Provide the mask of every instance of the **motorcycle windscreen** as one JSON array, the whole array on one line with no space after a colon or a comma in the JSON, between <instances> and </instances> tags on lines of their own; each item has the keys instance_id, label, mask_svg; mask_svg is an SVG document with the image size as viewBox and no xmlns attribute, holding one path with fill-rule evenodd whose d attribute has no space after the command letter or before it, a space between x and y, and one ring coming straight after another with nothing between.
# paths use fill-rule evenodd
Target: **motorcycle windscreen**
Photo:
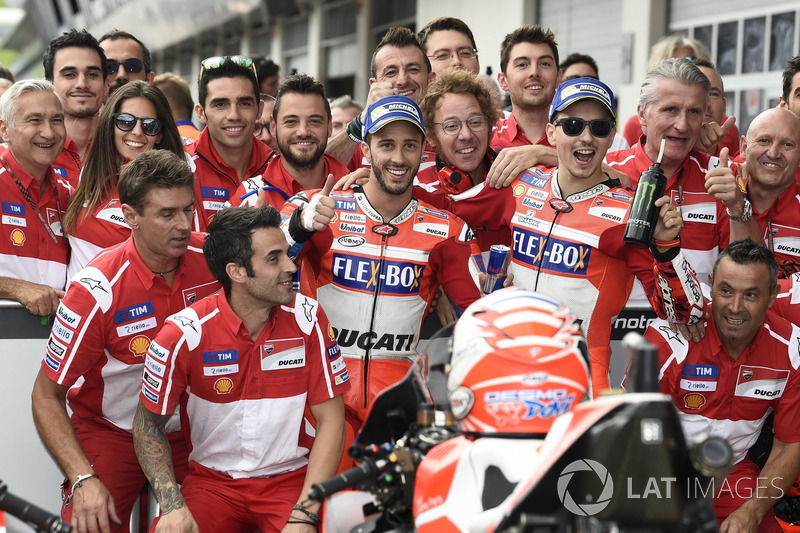
<instances>
[{"instance_id":1,"label":"motorcycle windscreen","mask_svg":"<svg viewBox=\"0 0 800 533\"><path fill-rule=\"evenodd\" d=\"M412 366L404 378L392 386L382 390L375 399L364 423L356 437L354 444L358 446L364 446L372 444L393 443L407 432L409 425L416 421L418 404L430 402L430 397L416 366Z\"/></svg>"}]
</instances>

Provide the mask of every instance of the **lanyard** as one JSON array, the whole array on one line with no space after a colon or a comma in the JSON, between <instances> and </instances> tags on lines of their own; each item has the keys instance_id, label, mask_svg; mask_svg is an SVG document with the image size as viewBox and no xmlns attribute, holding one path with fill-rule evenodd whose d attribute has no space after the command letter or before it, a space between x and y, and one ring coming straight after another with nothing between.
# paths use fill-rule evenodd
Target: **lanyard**
<instances>
[{"instance_id":1,"label":"lanyard","mask_svg":"<svg viewBox=\"0 0 800 533\"><path fill-rule=\"evenodd\" d=\"M58 243L58 239L54 231L44 218L29 192L17 177L4 157L0 155L0 161L6 171L14 181L25 199L33 210L37 216L54 243ZM56 206L59 217L61 219L62 214L58 197L58 191L56 186L54 184L53 189L54 198L56 202Z\"/></svg>"}]
</instances>

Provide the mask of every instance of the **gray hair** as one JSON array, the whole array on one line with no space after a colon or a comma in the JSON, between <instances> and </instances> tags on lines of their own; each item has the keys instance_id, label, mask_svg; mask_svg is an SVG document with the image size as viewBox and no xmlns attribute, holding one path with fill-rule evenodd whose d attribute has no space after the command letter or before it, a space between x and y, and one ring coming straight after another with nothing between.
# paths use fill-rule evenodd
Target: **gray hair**
<instances>
[{"instance_id":1,"label":"gray hair","mask_svg":"<svg viewBox=\"0 0 800 533\"><path fill-rule=\"evenodd\" d=\"M18 110L19 104L19 97L30 92L48 92L54 94L58 99L63 109L63 103L59 95L56 93L54 85L50 82L42 79L26 79L14 83L9 89L4 92L0 98L0 119L11 127L14 127L14 118Z\"/></svg>"},{"instance_id":2,"label":"gray hair","mask_svg":"<svg viewBox=\"0 0 800 533\"><path fill-rule=\"evenodd\" d=\"M640 89L639 104L644 113L660 98L657 87L659 80L666 79L676 81L684 85L700 85L705 91L705 107L709 101L708 93L711 87L710 82L703 72L691 61L683 58L668 58L663 60L654 68L648 72Z\"/></svg>"}]
</instances>

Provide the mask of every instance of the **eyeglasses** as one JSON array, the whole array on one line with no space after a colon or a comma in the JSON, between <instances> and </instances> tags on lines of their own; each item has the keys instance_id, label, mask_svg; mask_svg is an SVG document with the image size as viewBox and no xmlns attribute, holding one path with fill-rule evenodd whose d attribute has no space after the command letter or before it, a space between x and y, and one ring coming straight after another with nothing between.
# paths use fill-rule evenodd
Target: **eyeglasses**
<instances>
[{"instance_id":1,"label":"eyeglasses","mask_svg":"<svg viewBox=\"0 0 800 533\"><path fill-rule=\"evenodd\" d=\"M267 123L260 123L256 122L255 124L254 122L254 136L258 136L261 135L263 129L266 129L268 132L271 124Z\"/></svg>"},{"instance_id":2,"label":"eyeglasses","mask_svg":"<svg viewBox=\"0 0 800 533\"><path fill-rule=\"evenodd\" d=\"M435 61L449 61L455 53L460 59L465 60L471 59L477 56L477 49L466 48L462 48L454 52L450 50L438 50L432 55L427 56Z\"/></svg>"},{"instance_id":3,"label":"eyeglasses","mask_svg":"<svg viewBox=\"0 0 800 533\"><path fill-rule=\"evenodd\" d=\"M121 62L110 59L107 60L107 67L110 74L116 74L121 66L129 73L140 73L142 70L147 68L144 62L136 58L130 58Z\"/></svg>"},{"instance_id":4,"label":"eyeglasses","mask_svg":"<svg viewBox=\"0 0 800 533\"><path fill-rule=\"evenodd\" d=\"M137 117L128 113L114 113L113 116L115 122L115 126L121 131L126 132L132 131L135 128L137 121L141 121L141 125L143 133L148 136L156 136L163 130L163 124L160 120L153 118L149 118Z\"/></svg>"},{"instance_id":5,"label":"eyeglasses","mask_svg":"<svg viewBox=\"0 0 800 533\"><path fill-rule=\"evenodd\" d=\"M462 130L462 124L466 124L469 129L474 132L482 131L486 128L488 121L488 117L480 115L474 115L465 120L453 119L449 119L442 122L434 122L434 124L439 125L445 134L450 135L456 135Z\"/></svg>"},{"instance_id":6,"label":"eyeglasses","mask_svg":"<svg viewBox=\"0 0 800 533\"><path fill-rule=\"evenodd\" d=\"M255 64L252 59L246 56L235 55L233 56L214 56L204 59L201 63L199 78L202 78L205 71L220 68L225 62L227 60L241 67L252 69L253 75L256 80L258 77Z\"/></svg>"},{"instance_id":7,"label":"eyeglasses","mask_svg":"<svg viewBox=\"0 0 800 533\"><path fill-rule=\"evenodd\" d=\"M565 134L573 137L581 135L588 123L592 135L599 138L604 138L609 136L612 130L615 125L615 121L606 119L597 119L588 121L578 118L564 118L554 121L554 125L561 125Z\"/></svg>"}]
</instances>

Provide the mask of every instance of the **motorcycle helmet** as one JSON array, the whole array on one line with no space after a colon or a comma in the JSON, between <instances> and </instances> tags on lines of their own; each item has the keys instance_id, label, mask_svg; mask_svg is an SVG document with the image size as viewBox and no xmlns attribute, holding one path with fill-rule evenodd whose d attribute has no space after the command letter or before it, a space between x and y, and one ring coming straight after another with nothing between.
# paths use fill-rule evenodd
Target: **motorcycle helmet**
<instances>
[{"instance_id":1,"label":"motorcycle helmet","mask_svg":"<svg viewBox=\"0 0 800 533\"><path fill-rule=\"evenodd\" d=\"M546 434L557 417L569 411L591 393L587 345L576 318L567 307L546 296L517 286L496 291L469 306L454 328L451 364L448 380L448 397L459 429L465 433L502 436Z\"/></svg>"}]
</instances>

